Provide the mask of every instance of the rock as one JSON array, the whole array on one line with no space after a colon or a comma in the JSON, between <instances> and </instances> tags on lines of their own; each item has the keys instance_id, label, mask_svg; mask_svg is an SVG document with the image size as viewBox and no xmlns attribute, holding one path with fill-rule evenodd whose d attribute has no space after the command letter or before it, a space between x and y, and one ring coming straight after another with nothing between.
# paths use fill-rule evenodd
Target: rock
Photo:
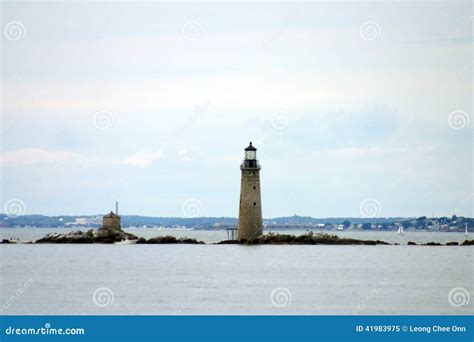
<instances>
[{"instance_id":1,"label":"rock","mask_svg":"<svg viewBox=\"0 0 474 342\"><path fill-rule=\"evenodd\" d=\"M124 241L129 240L135 240L139 239L134 235L123 231L121 229L107 228L102 227L97 230L97 236L93 236L92 238L94 242L105 243L112 243Z\"/></svg>"},{"instance_id":2,"label":"rock","mask_svg":"<svg viewBox=\"0 0 474 342\"><path fill-rule=\"evenodd\" d=\"M1 242L1 244L16 244L16 242L11 240L5 239L4 238Z\"/></svg>"},{"instance_id":3,"label":"rock","mask_svg":"<svg viewBox=\"0 0 474 342\"><path fill-rule=\"evenodd\" d=\"M51 233L40 239L35 242L38 243L57 243L61 244L66 243L76 243L80 244L97 243L112 243L119 242L127 240L137 240L138 238L132 234L116 229L104 228L100 228L96 230L91 229L86 232L82 231L75 231L64 234L58 233Z\"/></svg>"},{"instance_id":4,"label":"rock","mask_svg":"<svg viewBox=\"0 0 474 342\"><path fill-rule=\"evenodd\" d=\"M332 235L320 233L318 234L306 234L298 236L283 234L272 234L262 235L250 240L242 240L238 241L228 240L219 242L218 244L231 244L266 245L319 245L317 244L333 245L389 245L389 243L378 240L362 240L346 238L341 238L336 235Z\"/></svg>"},{"instance_id":5,"label":"rock","mask_svg":"<svg viewBox=\"0 0 474 342\"><path fill-rule=\"evenodd\" d=\"M151 238L147 240L143 238L141 238L137 240L137 244L204 244L204 242L191 238L181 238L177 239L176 237L170 236L161 236L159 237Z\"/></svg>"},{"instance_id":6,"label":"rock","mask_svg":"<svg viewBox=\"0 0 474 342\"><path fill-rule=\"evenodd\" d=\"M236 240L225 240L221 241L216 243L217 244L240 244L240 241Z\"/></svg>"},{"instance_id":7,"label":"rock","mask_svg":"<svg viewBox=\"0 0 474 342\"><path fill-rule=\"evenodd\" d=\"M202 241L197 241L196 239L192 238L180 238L178 243L185 244L206 244Z\"/></svg>"},{"instance_id":8,"label":"rock","mask_svg":"<svg viewBox=\"0 0 474 342\"><path fill-rule=\"evenodd\" d=\"M456 246L460 244L457 242L449 242L445 244L447 245L445 246Z\"/></svg>"},{"instance_id":9,"label":"rock","mask_svg":"<svg viewBox=\"0 0 474 342\"><path fill-rule=\"evenodd\" d=\"M442 246L442 244L440 243L433 242L429 242L424 245L429 246Z\"/></svg>"},{"instance_id":10,"label":"rock","mask_svg":"<svg viewBox=\"0 0 474 342\"><path fill-rule=\"evenodd\" d=\"M38 240L34 243L59 243L57 244L66 243L93 243L93 240L87 234L87 232L79 231L75 231L64 234L58 233L48 233L45 237Z\"/></svg>"},{"instance_id":11,"label":"rock","mask_svg":"<svg viewBox=\"0 0 474 342\"><path fill-rule=\"evenodd\" d=\"M414 242L410 241L406 244L409 245L418 245Z\"/></svg>"},{"instance_id":12,"label":"rock","mask_svg":"<svg viewBox=\"0 0 474 342\"><path fill-rule=\"evenodd\" d=\"M474 245L474 240L466 240L460 245L465 246L469 246Z\"/></svg>"}]
</instances>

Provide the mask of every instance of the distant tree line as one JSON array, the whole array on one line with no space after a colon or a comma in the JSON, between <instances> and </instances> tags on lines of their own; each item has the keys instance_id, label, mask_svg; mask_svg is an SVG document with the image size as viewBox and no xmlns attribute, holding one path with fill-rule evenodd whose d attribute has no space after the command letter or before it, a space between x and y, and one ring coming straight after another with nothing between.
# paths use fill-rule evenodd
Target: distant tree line
<instances>
[{"instance_id":1,"label":"distant tree line","mask_svg":"<svg viewBox=\"0 0 474 342\"><path fill-rule=\"evenodd\" d=\"M449 228L462 229L467 225L469 230L474 230L474 219L459 216L432 218L424 216L416 218L404 218L400 217L380 218L315 218L307 216L299 216L295 216L264 219L264 226L270 229L275 227L292 228L313 228L317 227L329 229L335 225L342 225L344 229L352 228L368 230L372 229L383 230L390 230L401 225L405 229L428 230L432 229L445 230ZM237 218L227 217L200 217L192 218L170 217L158 217L131 215L126 215L122 217L122 227L154 227L158 226L169 227L181 227L201 229L216 229L237 226ZM0 214L0 227L23 227L27 226L38 227L65 227L74 225L77 218L89 218L93 222L87 226L96 227L100 226L100 219L97 220L98 215L90 216L59 216L25 215L17 217L9 217L4 214Z\"/></svg>"}]
</instances>

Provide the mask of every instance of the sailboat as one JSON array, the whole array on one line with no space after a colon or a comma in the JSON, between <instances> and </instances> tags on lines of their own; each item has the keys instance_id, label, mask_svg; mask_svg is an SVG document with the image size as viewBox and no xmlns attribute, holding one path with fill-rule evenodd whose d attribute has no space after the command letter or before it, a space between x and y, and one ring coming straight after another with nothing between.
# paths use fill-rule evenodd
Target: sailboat
<instances>
[{"instance_id":1,"label":"sailboat","mask_svg":"<svg viewBox=\"0 0 474 342\"><path fill-rule=\"evenodd\" d=\"M468 234L468 227L466 222L465 227L465 235L467 238Z\"/></svg>"},{"instance_id":2,"label":"sailboat","mask_svg":"<svg viewBox=\"0 0 474 342\"><path fill-rule=\"evenodd\" d=\"M398 229L397 234L402 235L404 234L403 226L401 224Z\"/></svg>"}]
</instances>

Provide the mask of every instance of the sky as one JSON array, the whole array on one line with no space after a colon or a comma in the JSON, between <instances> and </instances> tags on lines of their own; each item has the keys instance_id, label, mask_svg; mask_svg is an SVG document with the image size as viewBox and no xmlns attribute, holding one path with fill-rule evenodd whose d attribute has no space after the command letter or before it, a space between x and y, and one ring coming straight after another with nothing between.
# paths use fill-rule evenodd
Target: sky
<instances>
[{"instance_id":1,"label":"sky","mask_svg":"<svg viewBox=\"0 0 474 342\"><path fill-rule=\"evenodd\" d=\"M159 216L238 216L240 167L244 149L252 140L261 164L262 211L264 217L303 215L318 217L427 216L457 215L474 216L472 80L473 15L471 2L324 3L252 3L62 2L2 2L1 7L2 118L0 135L1 207L4 213L19 210L21 214L72 215L99 214L113 209L115 201L119 201L121 214Z\"/></svg>"}]
</instances>

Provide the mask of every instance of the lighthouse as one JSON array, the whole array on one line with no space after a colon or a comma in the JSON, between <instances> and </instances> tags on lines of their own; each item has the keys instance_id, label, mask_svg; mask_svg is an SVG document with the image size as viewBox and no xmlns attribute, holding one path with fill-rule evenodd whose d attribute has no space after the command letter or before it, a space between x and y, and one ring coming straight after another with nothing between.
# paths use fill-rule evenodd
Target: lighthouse
<instances>
[{"instance_id":1,"label":"lighthouse","mask_svg":"<svg viewBox=\"0 0 474 342\"><path fill-rule=\"evenodd\" d=\"M245 150L245 154L244 159L240 167L241 169L241 185L238 229L237 236L238 240L250 240L263 234L262 225L261 193L260 188L260 165L258 162L256 153L257 149L250 142L249 146Z\"/></svg>"}]
</instances>

